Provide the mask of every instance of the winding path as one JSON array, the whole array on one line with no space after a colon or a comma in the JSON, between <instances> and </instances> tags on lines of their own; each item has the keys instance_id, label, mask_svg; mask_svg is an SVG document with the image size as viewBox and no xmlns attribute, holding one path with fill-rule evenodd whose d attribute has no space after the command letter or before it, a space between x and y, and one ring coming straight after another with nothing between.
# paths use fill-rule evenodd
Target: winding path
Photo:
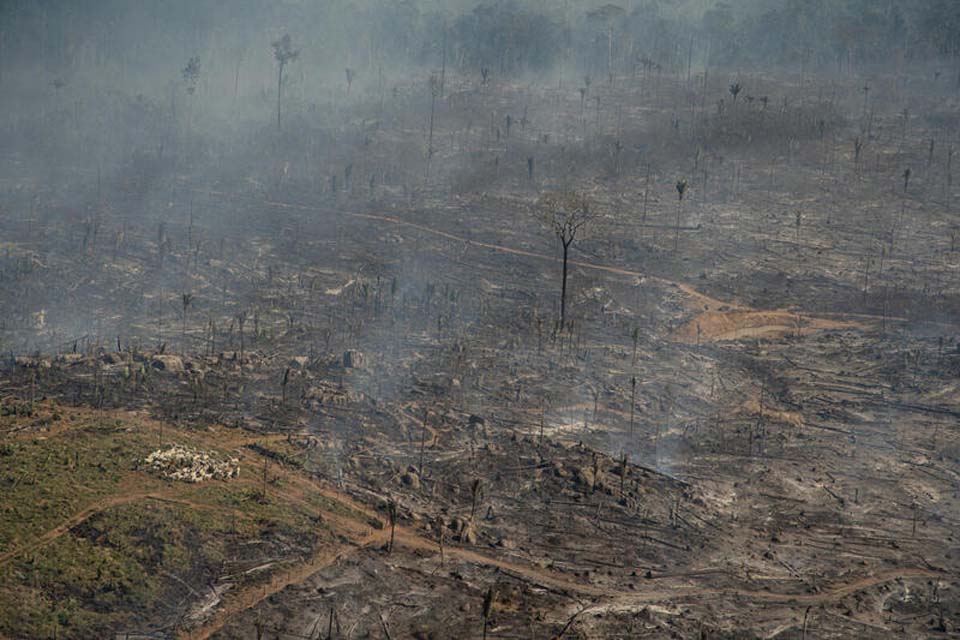
<instances>
[{"instance_id":1,"label":"winding path","mask_svg":"<svg viewBox=\"0 0 960 640\"><path fill-rule=\"evenodd\" d=\"M799 313L805 322L803 330L812 331L839 328L863 327L862 321L908 322L908 318L865 313L829 312L808 313L794 309L779 309L761 310L733 302L727 302L708 296L688 284L634 270L571 258L569 264L580 268L632 278L643 279L677 289L690 298L692 308L703 315L714 317L718 314L725 314L735 319L742 318L747 320L743 335L749 338L751 326L755 328L753 315L762 315L776 321L764 323L763 327L775 329L777 334L792 331ZM469 247L474 247L511 255L558 263L560 258L546 254L485 241L474 240L437 228L388 215L345 211L323 207L267 199L257 202L267 207L324 213L378 222L412 229ZM678 340L690 342L696 337L696 317L673 337ZM193 188L194 192L230 199L248 201L252 198L222 192ZM714 336L702 335L703 339L729 340L741 334L727 331Z\"/></svg>"}]
</instances>

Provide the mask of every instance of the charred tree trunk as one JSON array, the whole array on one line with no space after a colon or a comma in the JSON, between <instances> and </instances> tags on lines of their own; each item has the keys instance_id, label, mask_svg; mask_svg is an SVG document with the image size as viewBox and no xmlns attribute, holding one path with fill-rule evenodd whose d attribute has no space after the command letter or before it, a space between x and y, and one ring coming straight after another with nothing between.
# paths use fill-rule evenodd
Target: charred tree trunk
<instances>
[{"instance_id":1,"label":"charred tree trunk","mask_svg":"<svg viewBox=\"0 0 960 640\"><path fill-rule=\"evenodd\" d=\"M568 258L571 242L567 241L562 241L563 252L562 261L562 281L560 307L560 321L559 328L561 332L565 329L565 314L567 290L568 270Z\"/></svg>"},{"instance_id":2,"label":"charred tree trunk","mask_svg":"<svg viewBox=\"0 0 960 640\"><path fill-rule=\"evenodd\" d=\"M277 93L277 123L278 133L281 129L281 106L282 88L282 84L284 65L282 61L279 66L278 74Z\"/></svg>"}]
</instances>

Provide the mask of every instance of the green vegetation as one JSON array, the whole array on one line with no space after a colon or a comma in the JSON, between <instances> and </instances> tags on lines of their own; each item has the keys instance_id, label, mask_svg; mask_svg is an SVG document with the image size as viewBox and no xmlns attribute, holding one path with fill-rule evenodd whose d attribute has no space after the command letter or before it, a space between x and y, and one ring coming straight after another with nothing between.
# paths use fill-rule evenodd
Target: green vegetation
<instances>
[{"instance_id":1,"label":"green vegetation","mask_svg":"<svg viewBox=\"0 0 960 640\"><path fill-rule=\"evenodd\" d=\"M136 425L121 425L113 420L77 425L62 435L49 437L41 435L6 443L0 451L0 553L6 553L54 527L81 509L81 505L92 504L102 497L116 493L135 466L136 461L146 455L156 443L156 436L137 429ZM143 488L160 487L164 483L144 475L140 480Z\"/></svg>"},{"instance_id":2,"label":"green vegetation","mask_svg":"<svg viewBox=\"0 0 960 640\"><path fill-rule=\"evenodd\" d=\"M265 580L270 571L243 572L250 567L284 560L287 555L307 554L335 538L322 521L322 513L336 511L357 518L341 505L316 493L296 493L272 461L268 463L267 499L263 498L260 470L242 469L240 479L192 484L171 482L137 470L137 462L157 446L157 434L147 427L115 419L70 416L55 424L53 431L7 438L0 451L0 636L15 638L101 638L118 629L143 631L142 620L151 619L172 626L184 615L186 607L211 594L211 585L228 573L236 586ZM194 444L190 434L165 429L165 439ZM2 432L9 433L12 426L13 417L0 424ZM31 420L48 411L39 408Z\"/></svg>"}]
</instances>

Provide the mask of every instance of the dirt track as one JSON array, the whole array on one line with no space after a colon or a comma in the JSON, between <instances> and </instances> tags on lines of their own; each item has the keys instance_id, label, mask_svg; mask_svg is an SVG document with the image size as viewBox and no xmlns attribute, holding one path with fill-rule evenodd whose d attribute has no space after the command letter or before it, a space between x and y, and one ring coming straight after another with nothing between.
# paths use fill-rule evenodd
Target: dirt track
<instances>
[{"instance_id":1,"label":"dirt track","mask_svg":"<svg viewBox=\"0 0 960 640\"><path fill-rule=\"evenodd\" d=\"M704 294L688 284L659 277L633 270L571 258L569 265L600 272L653 282L682 291L690 300L691 308L703 313L676 330L674 336L679 340L695 342L697 338L697 325L700 325L702 339L710 341L736 340L745 337L777 337L786 334L845 328L864 328L862 321L870 320L878 323L884 319L888 322L906 321L906 318L863 313L808 313L800 309L778 310L760 310L751 308L734 301L722 301ZM318 212L374 221L412 229L461 244L466 248L473 247L529 258L557 263L559 258L545 254L467 238L433 227L404 220L396 216L351 212L335 209L265 199L262 203L266 207ZM197 189L194 192L236 200L250 201L249 199L221 192ZM836 321L827 318L841 318Z\"/></svg>"}]
</instances>

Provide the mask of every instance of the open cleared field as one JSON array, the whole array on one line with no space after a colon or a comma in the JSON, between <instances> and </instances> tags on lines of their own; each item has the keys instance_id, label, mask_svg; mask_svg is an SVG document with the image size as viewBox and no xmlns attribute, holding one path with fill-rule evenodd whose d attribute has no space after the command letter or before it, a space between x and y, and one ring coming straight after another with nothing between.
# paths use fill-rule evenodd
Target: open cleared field
<instances>
[{"instance_id":1,"label":"open cleared field","mask_svg":"<svg viewBox=\"0 0 960 640\"><path fill-rule=\"evenodd\" d=\"M147 96L58 87L48 112L27 113L28 94L0 100L12 116L0 132L0 290L0 639L152 638L273 640L363 638L949 638L960 633L960 226L954 149L960 145L960 98L952 77L910 58L898 68L706 71L688 62L614 66L613 26L609 27L609 74L470 72L460 60L438 74L375 70L322 92L313 77L250 79L243 99L238 61L231 103L186 70L169 103ZM91 151L101 136L123 152Z\"/></svg>"}]
</instances>

